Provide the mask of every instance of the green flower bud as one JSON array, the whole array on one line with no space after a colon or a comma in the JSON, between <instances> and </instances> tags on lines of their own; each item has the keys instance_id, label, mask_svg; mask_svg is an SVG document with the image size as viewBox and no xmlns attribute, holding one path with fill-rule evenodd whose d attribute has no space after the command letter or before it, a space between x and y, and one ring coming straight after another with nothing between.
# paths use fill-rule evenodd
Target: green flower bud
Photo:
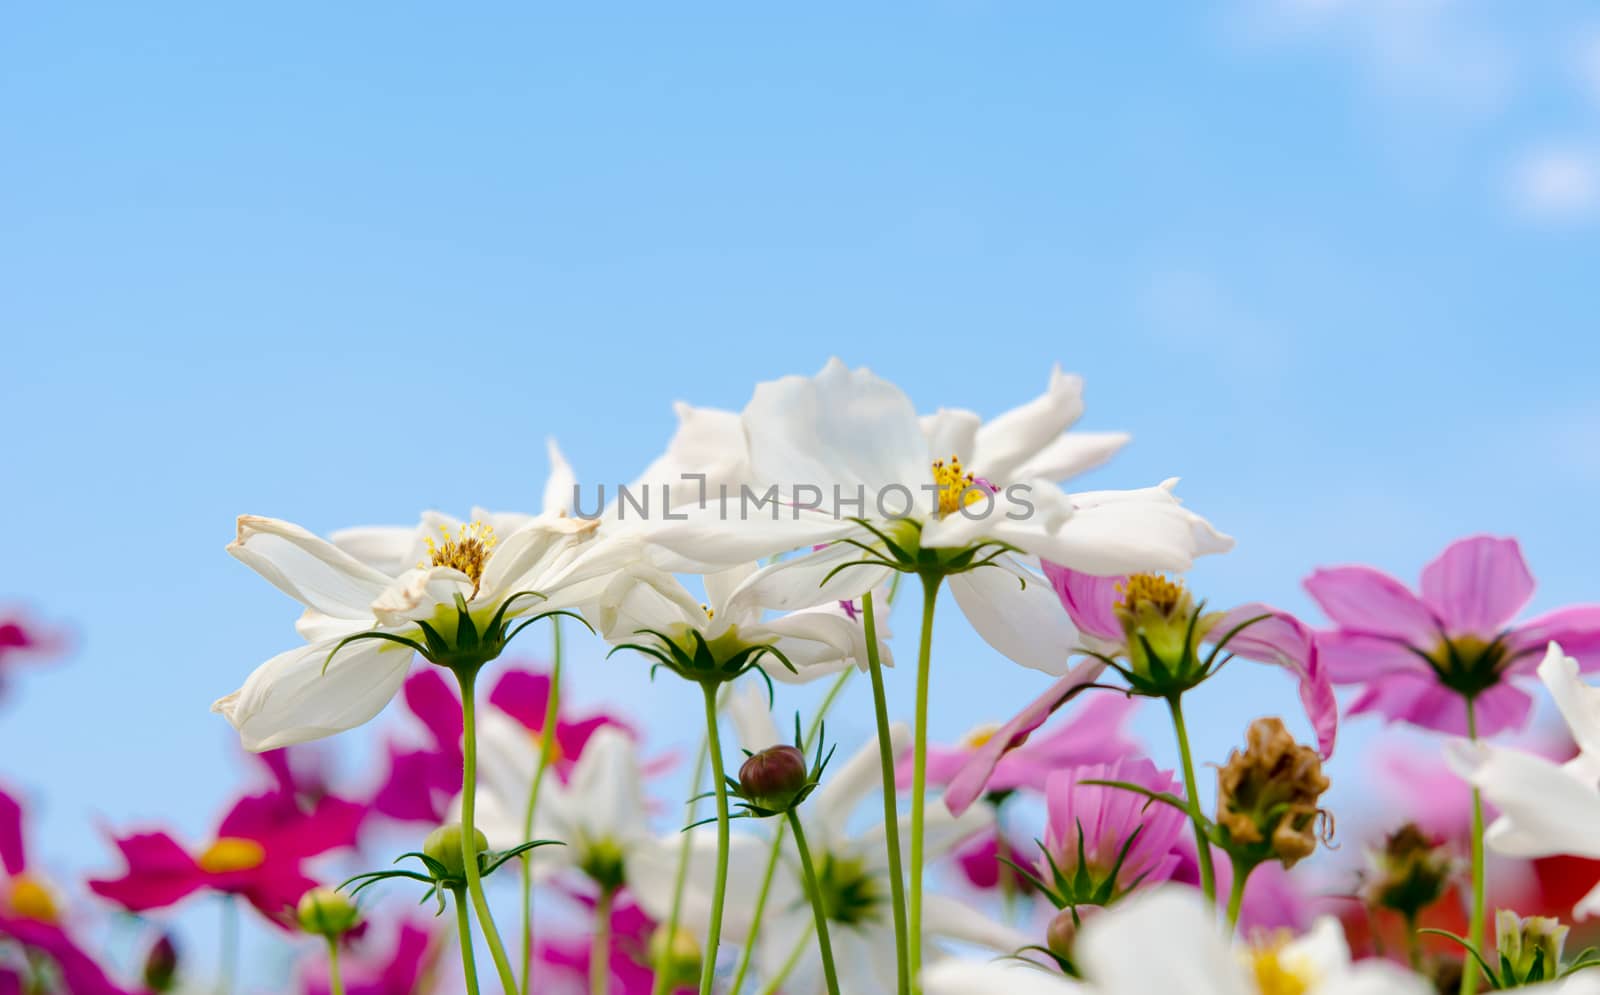
<instances>
[{"instance_id":1,"label":"green flower bud","mask_svg":"<svg viewBox=\"0 0 1600 995\"><path fill-rule=\"evenodd\" d=\"M1223 617L1223 613L1201 613L1183 582L1157 574L1140 573L1129 576L1118 588L1121 596L1112 609L1124 633L1130 671L1134 679L1134 689L1140 693L1162 696L1186 690L1201 682L1209 672L1200 649L1202 643Z\"/></svg>"},{"instance_id":2,"label":"green flower bud","mask_svg":"<svg viewBox=\"0 0 1600 995\"><path fill-rule=\"evenodd\" d=\"M1445 843L1427 837L1415 823L1407 823L1386 837L1382 849L1368 855L1374 871L1366 896L1373 905L1394 910L1408 919L1414 919L1424 910L1442 898L1456 869L1456 861Z\"/></svg>"},{"instance_id":3,"label":"green flower bud","mask_svg":"<svg viewBox=\"0 0 1600 995\"><path fill-rule=\"evenodd\" d=\"M1054 955L1064 961L1071 961L1080 923L1074 918L1074 910L1069 908L1058 911L1047 926L1046 935L1046 947Z\"/></svg>"},{"instance_id":4,"label":"green flower bud","mask_svg":"<svg viewBox=\"0 0 1600 995\"><path fill-rule=\"evenodd\" d=\"M1515 984L1520 985L1552 979L1559 975L1561 958L1568 927L1550 917L1519 917L1513 910L1503 909L1496 912L1496 947L1503 970Z\"/></svg>"},{"instance_id":5,"label":"green flower bud","mask_svg":"<svg viewBox=\"0 0 1600 995\"><path fill-rule=\"evenodd\" d=\"M463 826L459 823L450 823L441 826L430 833L424 841L423 854L442 865L450 878L464 880L466 872L462 849L463 837ZM474 829L475 853L480 854L488 849L488 842L481 830Z\"/></svg>"},{"instance_id":6,"label":"green flower bud","mask_svg":"<svg viewBox=\"0 0 1600 995\"><path fill-rule=\"evenodd\" d=\"M700 944L692 933L681 927L671 935L664 924L657 927L649 940L648 953L650 964L665 973L669 980L669 988L687 987L696 984L700 978L702 965Z\"/></svg>"},{"instance_id":7,"label":"green flower bud","mask_svg":"<svg viewBox=\"0 0 1600 995\"><path fill-rule=\"evenodd\" d=\"M297 907L297 920L301 929L310 934L333 938L340 936L354 928L360 920L360 913L353 901L341 892L333 889L319 887L307 891L301 898Z\"/></svg>"},{"instance_id":8,"label":"green flower bud","mask_svg":"<svg viewBox=\"0 0 1600 995\"><path fill-rule=\"evenodd\" d=\"M146 956L143 971L143 981L146 988L155 993L166 993L172 991L176 984L179 959L176 945L169 934L163 934L151 947Z\"/></svg>"},{"instance_id":9,"label":"green flower bud","mask_svg":"<svg viewBox=\"0 0 1600 995\"><path fill-rule=\"evenodd\" d=\"M744 799L758 808L775 813L788 811L804 793L810 782L810 774L805 756L797 747L785 744L773 746L752 755L742 765L739 772L739 780Z\"/></svg>"}]
</instances>

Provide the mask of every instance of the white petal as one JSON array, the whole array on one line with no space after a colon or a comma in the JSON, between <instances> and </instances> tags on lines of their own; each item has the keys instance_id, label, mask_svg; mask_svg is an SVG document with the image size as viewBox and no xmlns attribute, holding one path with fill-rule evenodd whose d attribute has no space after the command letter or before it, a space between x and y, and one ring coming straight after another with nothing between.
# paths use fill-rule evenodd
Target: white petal
<instances>
[{"instance_id":1,"label":"white petal","mask_svg":"<svg viewBox=\"0 0 1600 995\"><path fill-rule=\"evenodd\" d=\"M716 409L695 407L678 401L674 406L678 426L663 455L651 464L628 489L635 492L647 486L653 489L668 487L668 506L676 507L716 495L726 485L736 492L740 484L747 482L750 475L743 424L738 413ZM688 479L686 475L704 476L704 480Z\"/></svg>"},{"instance_id":2,"label":"white petal","mask_svg":"<svg viewBox=\"0 0 1600 995\"><path fill-rule=\"evenodd\" d=\"M971 461L974 472L996 483L1018 479L1017 469L1056 439L1081 416L1083 409L1081 376L1063 374L1057 366L1052 372L1046 393L987 422L977 434L977 450Z\"/></svg>"},{"instance_id":3,"label":"white petal","mask_svg":"<svg viewBox=\"0 0 1600 995\"><path fill-rule=\"evenodd\" d=\"M1042 479L1061 482L1100 466L1109 461L1132 438L1127 433L1115 432L1094 433L1084 432L1071 432L1062 435L1026 460L1014 470L1010 479Z\"/></svg>"},{"instance_id":4,"label":"white petal","mask_svg":"<svg viewBox=\"0 0 1600 995\"><path fill-rule=\"evenodd\" d=\"M1593 888L1575 906L1573 913L1574 919L1585 919L1600 915L1600 883Z\"/></svg>"},{"instance_id":5,"label":"white petal","mask_svg":"<svg viewBox=\"0 0 1600 995\"><path fill-rule=\"evenodd\" d=\"M358 560L389 576L394 576L416 565L424 548L418 526L362 526L338 530L330 534L329 539L333 544Z\"/></svg>"},{"instance_id":6,"label":"white petal","mask_svg":"<svg viewBox=\"0 0 1600 995\"><path fill-rule=\"evenodd\" d=\"M359 726L376 716L399 690L410 668L414 651L384 640L366 639L345 646L328 662L336 643L326 642L302 646L274 657L254 671L239 690L213 703L212 710L223 715L239 733L246 750L259 752L325 737Z\"/></svg>"},{"instance_id":7,"label":"white petal","mask_svg":"<svg viewBox=\"0 0 1600 995\"><path fill-rule=\"evenodd\" d=\"M1600 758L1600 688L1591 687L1581 679L1578 661L1564 654L1560 646L1552 641L1538 669L1538 676L1546 686L1579 748L1589 754Z\"/></svg>"},{"instance_id":8,"label":"white petal","mask_svg":"<svg viewBox=\"0 0 1600 995\"><path fill-rule=\"evenodd\" d=\"M854 522L833 517L830 505L827 514L804 512L766 500L765 491L754 491L745 496L733 492L725 502L714 499L704 507L692 507L673 513L682 519L653 519L643 529L644 539L683 559L682 569L717 569L736 566L796 550L807 550L861 531Z\"/></svg>"},{"instance_id":9,"label":"white petal","mask_svg":"<svg viewBox=\"0 0 1600 995\"><path fill-rule=\"evenodd\" d=\"M1085 992L1089 989L1061 975L1049 972L1040 967L1009 959L987 961L951 959L943 961L928 968L923 973L923 990L926 995L1068 995L1075 992Z\"/></svg>"},{"instance_id":10,"label":"white petal","mask_svg":"<svg viewBox=\"0 0 1600 995\"><path fill-rule=\"evenodd\" d=\"M755 899L765 876L772 845L765 837L744 833L730 835L728 885L724 901L723 942L740 942L749 935L755 911ZM670 914L684 835L675 833L644 841L634 847L627 860L626 873L629 888L646 912L658 921L665 921ZM690 858L686 873L679 924L696 936L704 933L709 923L715 880L717 849L716 830L710 826L690 831ZM780 867L773 879L766 906L767 914L797 902L802 894L791 875Z\"/></svg>"},{"instance_id":11,"label":"white petal","mask_svg":"<svg viewBox=\"0 0 1600 995\"><path fill-rule=\"evenodd\" d=\"M865 592L885 583L892 573L888 569L869 565L846 565L863 561L866 557L864 551L847 543L837 542L818 550L801 552L769 565L754 573L730 596L730 605L742 613L750 610L752 606L779 611L792 611L856 599Z\"/></svg>"},{"instance_id":12,"label":"white petal","mask_svg":"<svg viewBox=\"0 0 1600 995\"><path fill-rule=\"evenodd\" d=\"M977 413L959 409L941 409L933 415L923 416L920 420L928 451L936 458L948 460L952 457L971 465L977 448L976 440L981 422Z\"/></svg>"},{"instance_id":13,"label":"white petal","mask_svg":"<svg viewBox=\"0 0 1600 995\"><path fill-rule=\"evenodd\" d=\"M723 616L725 621L735 623L760 618L760 607L739 603L734 600L737 593L758 571L758 566L754 561L711 573L706 574L703 579L709 605L716 615Z\"/></svg>"},{"instance_id":14,"label":"white petal","mask_svg":"<svg viewBox=\"0 0 1600 995\"><path fill-rule=\"evenodd\" d=\"M1139 993L1182 993L1186 995L1248 995L1233 954L1223 941L1223 933L1214 911L1208 908L1199 892L1183 886L1170 885L1132 896L1086 922L1077 947L1080 964L1097 988L1116 995ZM1151 956L1152 943L1158 943L1160 956Z\"/></svg>"},{"instance_id":15,"label":"white petal","mask_svg":"<svg viewBox=\"0 0 1600 995\"><path fill-rule=\"evenodd\" d=\"M1334 917L1324 916L1316 920L1309 931L1286 945L1279 955L1284 961L1297 967L1303 967L1307 976L1318 978L1334 977L1349 969L1351 960L1349 946L1342 926Z\"/></svg>"},{"instance_id":16,"label":"white petal","mask_svg":"<svg viewBox=\"0 0 1600 995\"><path fill-rule=\"evenodd\" d=\"M1005 566L987 567L951 576L948 586L970 624L989 645L1017 663L1058 677L1069 669L1069 656L1081 643L1076 627L1045 578L1024 571L1008 557L1001 558Z\"/></svg>"},{"instance_id":17,"label":"white petal","mask_svg":"<svg viewBox=\"0 0 1600 995\"><path fill-rule=\"evenodd\" d=\"M923 921L925 933L944 938L975 945L1003 953L1011 953L1037 941L1005 924L991 919L978 909L945 895L929 894L924 898Z\"/></svg>"},{"instance_id":18,"label":"white petal","mask_svg":"<svg viewBox=\"0 0 1600 995\"><path fill-rule=\"evenodd\" d=\"M369 605L389 587L392 578L363 563L331 543L290 522L242 514L237 521L237 538L227 547L230 554L253 569L278 588L313 609L330 616L351 619L372 619Z\"/></svg>"},{"instance_id":19,"label":"white petal","mask_svg":"<svg viewBox=\"0 0 1600 995\"><path fill-rule=\"evenodd\" d=\"M1015 541L1004 530L998 534L1027 551L1082 572L1105 576L1145 571L1190 569L1196 556L1228 551L1234 540L1216 531L1207 521L1184 508L1171 492L1175 480L1154 488L1069 495L1076 512L1057 527L1051 527L1047 517L1034 516L1017 525L1027 527L1028 536L1020 527ZM1036 488L1029 498L1047 508L1053 497L1042 488Z\"/></svg>"},{"instance_id":20,"label":"white petal","mask_svg":"<svg viewBox=\"0 0 1600 995\"><path fill-rule=\"evenodd\" d=\"M567 787L574 804L574 814L587 841L607 841L621 845L643 838L648 826L642 777L633 740L627 734L612 726L601 726L589 740L573 770Z\"/></svg>"},{"instance_id":21,"label":"white petal","mask_svg":"<svg viewBox=\"0 0 1600 995\"><path fill-rule=\"evenodd\" d=\"M550 471L546 481L542 502L542 514L549 516L573 513L573 504L577 486L576 476L553 436L547 439L547 454L550 465Z\"/></svg>"},{"instance_id":22,"label":"white petal","mask_svg":"<svg viewBox=\"0 0 1600 995\"><path fill-rule=\"evenodd\" d=\"M1402 968L1398 965L1373 959L1357 963L1350 970L1314 988L1315 995L1432 995L1435 989L1415 974Z\"/></svg>"},{"instance_id":23,"label":"white petal","mask_svg":"<svg viewBox=\"0 0 1600 995\"><path fill-rule=\"evenodd\" d=\"M786 742L774 723L768 702L765 685L759 681L749 680L730 689L724 707L734 726L740 747L753 753Z\"/></svg>"},{"instance_id":24,"label":"white petal","mask_svg":"<svg viewBox=\"0 0 1600 995\"><path fill-rule=\"evenodd\" d=\"M873 737L848 759L827 772L820 787L808 804L806 814L818 824L817 840L812 841L813 847L822 850L832 849L833 841L848 839L846 829L847 821L864 798L882 791L883 786L878 739ZM905 722L895 722L890 725L891 755L898 758L910 744L911 730Z\"/></svg>"},{"instance_id":25,"label":"white petal","mask_svg":"<svg viewBox=\"0 0 1600 995\"><path fill-rule=\"evenodd\" d=\"M1600 792L1595 784L1578 781L1558 765L1542 757L1481 743L1447 742L1444 754L1452 769L1479 789L1502 812L1485 834L1485 843L1496 852L1518 857L1539 857L1563 854L1600 859L1600 838L1592 829L1600 823Z\"/></svg>"},{"instance_id":26,"label":"white petal","mask_svg":"<svg viewBox=\"0 0 1600 995\"><path fill-rule=\"evenodd\" d=\"M813 378L791 376L758 385L742 416L749 447L753 478L761 482L778 484L784 492L799 484L817 485L827 491L833 484L865 486L870 499L889 484L915 487L931 481L931 459L913 404L899 388L864 369L851 370L834 358Z\"/></svg>"}]
</instances>

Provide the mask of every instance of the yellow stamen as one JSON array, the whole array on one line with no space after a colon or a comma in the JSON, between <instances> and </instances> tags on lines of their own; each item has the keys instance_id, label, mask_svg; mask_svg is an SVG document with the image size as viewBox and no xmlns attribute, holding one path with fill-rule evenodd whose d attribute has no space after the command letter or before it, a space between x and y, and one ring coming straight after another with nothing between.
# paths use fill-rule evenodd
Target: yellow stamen
<instances>
[{"instance_id":1,"label":"yellow stamen","mask_svg":"<svg viewBox=\"0 0 1600 995\"><path fill-rule=\"evenodd\" d=\"M261 844L253 840L235 837L223 837L218 839L197 857L197 863L206 873L218 874L256 869L265 861L265 851Z\"/></svg>"},{"instance_id":2,"label":"yellow stamen","mask_svg":"<svg viewBox=\"0 0 1600 995\"><path fill-rule=\"evenodd\" d=\"M21 874L11 879L10 885L9 904L14 914L22 918L45 923L54 923L58 921L59 913L51 891L42 881L28 874Z\"/></svg>"},{"instance_id":3,"label":"yellow stamen","mask_svg":"<svg viewBox=\"0 0 1600 995\"><path fill-rule=\"evenodd\" d=\"M709 605L702 603L701 607L709 620L714 619L715 615L714 609L709 606Z\"/></svg>"},{"instance_id":4,"label":"yellow stamen","mask_svg":"<svg viewBox=\"0 0 1600 995\"><path fill-rule=\"evenodd\" d=\"M440 566L455 569L466 575L472 582L475 595L488 559L498 540L492 527L480 521L460 525L454 537L447 526L440 525L441 540L437 542L431 538L425 539L429 560L419 566Z\"/></svg>"},{"instance_id":5,"label":"yellow stamen","mask_svg":"<svg viewBox=\"0 0 1600 995\"><path fill-rule=\"evenodd\" d=\"M959 458L953 454L949 461L937 460L931 465L934 482L939 488L938 498L940 515L945 516L956 513L962 508L984 499L987 490L979 483L973 473L964 471Z\"/></svg>"},{"instance_id":6,"label":"yellow stamen","mask_svg":"<svg viewBox=\"0 0 1600 995\"><path fill-rule=\"evenodd\" d=\"M1287 958L1283 955L1290 940L1290 933L1281 930L1262 942L1256 942L1246 955L1248 969L1254 980L1258 995L1305 995L1312 989L1315 979L1307 963L1295 963L1296 958Z\"/></svg>"},{"instance_id":7,"label":"yellow stamen","mask_svg":"<svg viewBox=\"0 0 1600 995\"><path fill-rule=\"evenodd\" d=\"M1174 580L1158 574L1136 573L1117 585L1117 590L1121 595L1120 605L1132 611L1141 605L1148 604L1161 614L1168 615L1175 611L1181 603L1185 592L1181 580Z\"/></svg>"}]
</instances>

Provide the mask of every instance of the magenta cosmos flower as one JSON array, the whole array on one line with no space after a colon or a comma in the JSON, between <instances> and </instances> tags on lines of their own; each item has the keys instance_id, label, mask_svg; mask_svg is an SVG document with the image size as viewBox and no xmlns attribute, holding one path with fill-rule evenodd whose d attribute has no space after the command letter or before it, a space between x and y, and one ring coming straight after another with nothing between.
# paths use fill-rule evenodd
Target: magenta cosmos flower
<instances>
[{"instance_id":1,"label":"magenta cosmos flower","mask_svg":"<svg viewBox=\"0 0 1600 995\"><path fill-rule=\"evenodd\" d=\"M67 642L65 636L56 630L46 628L17 612L0 614L0 696L4 695L11 676L23 665L52 659L64 652Z\"/></svg>"},{"instance_id":2,"label":"magenta cosmos flower","mask_svg":"<svg viewBox=\"0 0 1600 995\"><path fill-rule=\"evenodd\" d=\"M413 673L402 688L406 706L423 724L428 742L416 749L390 744L390 774L371 802L375 811L396 820L438 823L446 818L450 802L461 793L463 719L459 695L433 667ZM501 674L490 693L489 704L528 730L531 742L541 735L552 682L547 674L514 668ZM555 756L552 771L564 784L589 738L602 726L611 725L627 730L626 723L604 714L581 717L558 711L554 740Z\"/></svg>"},{"instance_id":3,"label":"magenta cosmos flower","mask_svg":"<svg viewBox=\"0 0 1600 995\"><path fill-rule=\"evenodd\" d=\"M651 963L650 944L658 924L625 893L613 906L610 923L611 937L609 957L609 990L616 995L649 995L654 989L655 974ZM588 993L593 937L585 934L540 941L538 945L539 971L542 992L548 987L553 995ZM592 919L593 898L575 894L576 900L592 910L588 918ZM678 995L695 990L691 985L672 989ZM571 918L581 921L586 917L579 915Z\"/></svg>"},{"instance_id":4,"label":"magenta cosmos flower","mask_svg":"<svg viewBox=\"0 0 1600 995\"><path fill-rule=\"evenodd\" d=\"M1453 734L1467 733L1467 698L1473 699L1477 734L1488 735L1524 724L1532 699L1508 678L1532 673L1549 642L1556 641L1588 671L1600 666L1600 604L1562 608L1521 623L1513 622L1533 594L1534 581L1516 539L1476 536L1456 541L1424 568L1417 594L1389 575L1366 565L1318 569L1303 584L1336 628L1317 637L1331 680L1365 687L1348 713L1379 712L1390 719Z\"/></svg>"},{"instance_id":5,"label":"magenta cosmos flower","mask_svg":"<svg viewBox=\"0 0 1600 995\"><path fill-rule=\"evenodd\" d=\"M1225 647L1227 653L1245 659L1277 665L1289 672L1298 682L1301 701L1317 737L1320 751L1324 758L1332 756L1337 734L1338 710L1326 662L1322 660L1321 646L1312 631L1290 614L1260 603L1247 603L1220 614L1210 628L1211 637L1220 638L1232 633ZM1085 641L1085 647L1111 657L1127 653L1125 630L1115 611L1130 578L1093 576L1047 562L1043 570ZM1241 630L1237 627L1256 619Z\"/></svg>"},{"instance_id":6,"label":"magenta cosmos flower","mask_svg":"<svg viewBox=\"0 0 1600 995\"><path fill-rule=\"evenodd\" d=\"M352 942L350 954L341 957L341 974L345 995L412 995L417 992L439 958L441 947L438 931L416 922L404 921L395 929L391 945L379 948L369 929ZM324 951L307 960L303 975L302 988L306 995L331 995L332 990Z\"/></svg>"},{"instance_id":7,"label":"magenta cosmos flower","mask_svg":"<svg viewBox=\"0 0 1600 995\"><path fill-rule=\"evenodd\" d=\"M68 934L62 921L63 910L48 883L29 869L25 847L22 805L11 795L0 789L0 865L6 874L0 881L0 941L10 941L53 964L67 990L77 995L126 995L126 990L113 983L99 966ZM20 977L0 966L0 993L13 980L20 983ZM19 987L14 991L32 990Z\"/></svg>"},{"instance_id":8,"label":"magenta cosmos flower","mask_svg":"<svg viewBox=\"0 0 1600 995\"><path fill-rule=\"evenodd\" d=\"M1161 771L1148 759L1136 758L1062 771L1052 775L1046 787L1047 819L1041 857L1037 866L1040 879L1069 904L1103 905L1136 887L1162 883L1170 878L1181 862L1176 847L1188 824L1183 812L1127 789L1085 782L1098 781L1125 781L1156 792L1181 795L1181 789L1170 772ZM1079 880L1087 881L1087 890L1079 888ZM1080 868L1087 872L1080 880Z\"/></svg>"},{"instance_id":9,"label":"magenta cosmos flower","mask_svg":"<svg viewBox=\"0 0 1600 995\"><path fill-rule=\"evenodd\" d=\"M240 798L221 819L211 843L191 851L166 832L154 831L113 839L128 867L120 878L92 880L89 886L98 894L134 913L170 906L203 889L242 896L268 918L287 929L293 929L293 907L304 892L316 884L302 866L313 857L354 846L367 809L363 805L325 794L309 805L293 791L279 787Z\"/></svg>"}]
</instances>

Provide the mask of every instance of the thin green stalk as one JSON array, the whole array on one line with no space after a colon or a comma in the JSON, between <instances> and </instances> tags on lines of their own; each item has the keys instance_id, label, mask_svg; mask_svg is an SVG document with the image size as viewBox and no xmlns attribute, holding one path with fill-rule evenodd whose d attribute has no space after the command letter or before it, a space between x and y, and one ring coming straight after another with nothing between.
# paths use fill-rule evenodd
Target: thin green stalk
<instances>
[{"instance_id":1,"label":"thin green stalk","mask_svg":"<svg viewBox=\"0 0 1600 995\"><path fill-rule=\"evenodd\" d=\"M1405 924L1407 957L1408 963L1412 970L1420 973L1422 968L1420 939L1418 935L1418 923L1416 913L1404 915Z\"/></svg>"},{"instance_id":2,"label":"thin green stalk","mask_svg":"<svg viewBox=\"0 0 1600 995\"><path fill-rule=\"evenodd\" d=\"M675 874L672 904L665 928L664 938L653 967L654 975L651 995L665 995L672 986L672 951L680 923L689 862L691 858L693 835L690 831L681 834L678 861ZM701 792L702 780L708 757L708 739L703 736L694 766L690 800L687 804L686 826L696 822L697 801Z\"/></svg>"},{"instance_id":3,"label":"thin green stalk","mask_svg":"<svg viewBox=\"0 0 1600 995\"><path fill-rule=\"evenodd\" d=\"M914 987L920 977L922 954L922 902L924 867L924 827L926 802L927 728L933 619L942 575L925 573L922 577L924 595L916 690L911 811L909 916L907 940L909 974Z\"/></svg>"},{"instance_id":4,"label":"thin green stalk","mask_svg":"<svg viewBox=\"0 0 1600 995\"><path fill-rule=\"evenodd\" d=\"M802 825L795 811L791 808L787 814L787 822L793 834L803 870L807 893L810 899L826 985L829 995L841 995L827 925L827 918L819 885Z\"/></svg>"},{"instance_id":5,"label":"thin green stalk","mask_svg":"<svg viewBox=\"0 0 1600 995\"><path fill-rule=\"evenodd\" d=\"M238 968L239 946L239 915L236 902L233 895L225 895L223 901L223 909L221 931L221 953L217 989L220 995L228 995L232 992Z\"/></svg>"},{"instance_id":6,"label":"thin green stalk","mask_svg":"<svg viewBox=\"0 0 1600 995\"><path fill-rule=\"evenodd\" d=\"M803 930L789 956L779 970L760 990L759 995L775 995L787 981L807 949L812 936L811 929Z\"/></svg>"},{"instance_id":7,"label":"thin green stalk","mask_svg":"<svg viewBox=\"0 0 1600 995\"><path fill-rule=\"evenodd\" d=\"M339 957L339 942L337 937L329 936L327 940L329 955L329 974L331 995L344 995L344 988Z\"/></svg>"},{"instance_id":8,"label":"thin green stalk","mask_svg":"<svg viewBox=\"0 0 1600 995\"><path fill-rule=\"evenodd\" d=\"M540 733L538 758L523 821L522 841L532 839L535 815L543 781L551 760L559 707L563 655L559 616L552 616L550 620L553 644L553 657L551 681ZM521 859L521 894L523 914L522 971L522 995L530 995L534 936L532 897L532 853Z\"/></svg>"},{"instance_id":9,"label":"thin green stalk","mask_svg":"<svg viewBox=\"0 0 1600 995\"><path fill-rule=\"evenodd\" d=\"M1232 865L1233 875L1227 909L1228 922L1230 930L1235 929L1237 926L1247 880L1258 864L1235 860Z\"/></svg>"},{"instance_id":10,"label":"thin green stalk","mask_svg":"<svg viewBox=\"0 0 1600 995\"><path fill-rule=\"evenodd\" d=\"M707 939L702 955L700 995L711 995L721 934L724 902L727 882L729 854L729 811L727 787L718 729L717 684L709 682L703 684L708 748L717 806L717 862Z\"/></svg>"},{"instance_id":11,"label":"thin green stalk","mask_svg":"<svg viewBox=\"0 0 1600 995\"><path fill-rule=\"evenodd\" d=\"M475 966L474 944L467 904L468 900L463 887L451 888L456 914L460 951L464 973L467 995L479 995L479 989Z\"/></svg>"},{"instance_id":12,"label":"thin green stalk","mask_svg":"<svg viewBox=\"0 0 1600 995\"><path fill-rule=\"evenodd\" d=\"M870 591L862 596L863 616L870 677L873 692L881 770L887 858L890 879L893 919L895 927L898 995L910 995L912 976L909 969L907 916L904 875L901 861L895 759L890 729L875 622L873 597Z\"/></svg>"},{"instance_id":13,"label":"thin green stalk","mask_svg":"<svg viewBox=\"0 0 1600 995\"><path fill-rule=\"evenodd\" d=\"M594 932L590 956L590 995L607 995L610 977L611 923L612 906L615 890L610 888L602 888L596 907Z\"/></svg>"},{"instance_id":14,"label":"thin green stalk","mask_svg":"<svg viewBox=\"0 0 1600 995\"><path fill-rule=\"evenodd\" d=\"M1179 696L1174 694L1167 699L1171 713L1181 759L1189 810L1195 837L1202 891L1208 903L1214 903L1216 898L1215 872L1211 850L1202 819L1194 765Z\"/></svg>"},{"instance_id":15,"label":"thin green stalk","mask_svg":"<svg viewBox=\"0 0 1600 995\"><path fill-rule=\"evenodd\" d=\"M738 995L753 962L755 945L764 916L764 912L781 854L787 826L780 821L775 831L761 885L758 891L747 938L743 946L738 966L729 990L730 995ZM824 697L806 733L802 748L809 753L820 730L821 724L840 692L853 674L853 668L841 672Z\"/></svg>"},{"instance_id":16,"label":"thin green stalk","mask_svg":"<svg viewBox=\"0 0 1600 995\"><path fill-rule=\"evenodd\" d=\"M503 992L508 994L518 990L515 975L492 917L492 913L483 891L476 847L475 808L476 773L475 696L475 673L463 670L456 672L462 695L463 727L462 848L467 888L482 932L488 945L501 982Z\"/></svg>"},{"instance_id":17,"label":"thin green stalk","mask_svg":"<svg viewBox=\"0 0 1600 995\"><path fill-rule=\"evenodd\" d=\"M1475 786L1472 791L1473 809L1471 848L1471 876L1473 893L1469 925L1468 942L1472 950L1481 950L1484 942L1486 907L1485 883L1484 820L1481 791ZM1468 695L1465 699L1467 732L1469 740L1477 742L1477 729L1475 699ZM1479 982L1479 972L1469 965L1462 978L1459 995L1475 995Z\"/></svg>"}]
</instances>

